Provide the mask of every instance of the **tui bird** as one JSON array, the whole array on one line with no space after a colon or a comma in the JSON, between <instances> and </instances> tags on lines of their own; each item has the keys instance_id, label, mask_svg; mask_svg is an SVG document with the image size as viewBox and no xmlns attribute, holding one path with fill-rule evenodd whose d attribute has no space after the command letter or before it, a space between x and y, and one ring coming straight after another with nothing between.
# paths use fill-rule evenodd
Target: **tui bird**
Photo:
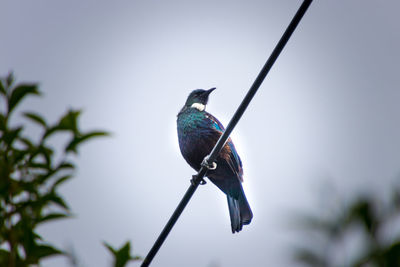
<instances>
[{"instance_id":1,"label":"tui bird","mask_svg":"<svg viewBox=\"0 0 400 267\"><path fill-rule=\"evenodd\" d=\"M222 124L212 115L205 110L209 95L215 88L208 89L210 90L197 89L191 92L188 97L185 104L177 116L177 127L180 150L184 158L191 167L198 171L201 167L203 159L208 156L218 140L225 130ZM230 137L217 158L215 163L212 164L207 173L208 179L227 195L227 198L231 223L232 233L238 232L242 230L242 226L250 223L252 219L253 215L245 195L241 184L243 175L242 163L240 158Z\"/></svg>"}]
</instances>

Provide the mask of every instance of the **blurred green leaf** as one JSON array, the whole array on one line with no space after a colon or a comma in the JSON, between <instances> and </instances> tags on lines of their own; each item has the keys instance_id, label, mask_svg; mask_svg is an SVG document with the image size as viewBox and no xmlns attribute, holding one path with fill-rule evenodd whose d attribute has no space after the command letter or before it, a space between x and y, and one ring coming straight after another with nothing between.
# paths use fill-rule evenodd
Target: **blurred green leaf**
<instances>
[{"instance_id":1,"label":"blurred green leaf","mask_svg":"<svg viewBox=\"0 0 400 267\"><path fill-rule=\"evenodd\" d=\"M364 198L363 198L354 203L353 205L349 207L348 222L354 221L358 221L362 223L365 227L368 232L373 235L375 234L375 225L377 222L377 220L373 210L372 204L370 199Z\"/></svg>"},{"instance_id":2,"label":"blurred green leaf","mask_svg":"<svg viewBox=\"0 0 400 267\"><path fill-rule=\"evenodd\" d=\"M132 256L130 253L130 243L128 240L120 249L116 249L111 246L105 242L103 242L104 246L113 254L114 260L114 267L123 267L130 261L136 261L142 259L138 256Z\"/></svg>"},{"instance_id":3,"label":"blurred green leaf","mask_svg":"<svg viewBox=\"0 0 400 267\"><path fill-rule=\"evenodd\" d=\"M47 128L47 125L45 121L39 114L32 112L26 112L22 114L24 115L24 116L29 119L33 121L34 122L39 124L45 128Z\"/></svg>"},{"instance_id":4,"label":"blurred green leaf","mask_svg":"<svg viewBox=\"0 0 400 267\"><path fill-rule=\"evenodd\" d=\"M391 203L392 205L391 210L392 212L396 212L397 213L400 209L400 190L398 187L396 191L395 189L394 192L392 194L392 200L391 198L392 203Z\"/></svg>"},{"instance_id":5,"label":"blurred green leaf","mask_svg":"<svg viewBox=\"0 0 400 267\"><path fill-rule=\"evenodd\" d=\"M11 154L10 160L16 164L23 163L22 161L26 158L28 154L26 150L16 149L14 147L13 151L12 156Z\"/></svg>"},{"instance_id":6,"label":"blurred green leaf","mask_svg":"<svg viewBox=\"0 0 400 267\"><path fill-rule=\"evenodd\" d=\"M40 245L36 247L36 253L34 254L39 255L37 256L41 258L46 257L52 255L58 254L62 254L62 251L59 250L54 248L54 247L46 245Z\"/></svg>"},{"instance_id":7,"label":"blurred green leaf","mask_svg":"<svg viewBox=\"0 0 400 267\"><path fill-rule=\"evenodd\" d=\"M63 208L67 210L69 209L68 205L65 203L64 199L54 192L52 192L49 196L49 200Z\"/></svg>"},{"instance_id":8,"label":"blurred green leaf","mask_svg":"<svg viewBox=\"0 0 400 267\"><path fill-rule=\"evenodd\" d=\"M27 263L31 264L35 264L39 263L40 260L46 257L57 255L61 255L64 253L63 252L49 245L36 245L31 248L30 252L27 258Z\"/></svg>"},{"instance_id":9,"label":"blurred green leaf","mask_svg":"<svg viewBox=\"0 0 400 267\"><path fill-rule=\"evenodd\" d=\"M109 133L97 131L99 132L92 132L85 134L81 136L74 137L69 143L66 147L65 150L67 152L71 151L77 153L77 146L86 141L90 139L96 137L105 136L109 135L107 134Z\"/></svg>"},{"instance_id":10,"label":"blurred green leaf","mask_svg":"<svg viewBox=\"0 0 400 267\"><path fill-rule=\"evenodd\" d=\"M0 266L9 266L9 264L10 252L6 250L2 249L0 249Z\"/></svg>"},{"instance_id":11,"label":"blurred green leaf","mask_svg":"<svg viewBox=\"0 0 400 267\"><path fill-rule=\"evenodd\" d=\"M50 148L44 145L42 145L38 147L37 152L38 155L42 155L44 157L46 165L47 164L49 168L50 167L52 163L52 157L54 153L53 149Z\"/></svg>"},{"instance_id":12,"label":"blurred green leaf","mask_svg":"<svg viewBox=\"0 0 400 267\"><path fill-rule=\"evenodd\" d=\"M396 267L400 266L400 241L390 245L390 247L383 253L383 257L385 260L385 265L383 266L392 267Z\"/></svg>"},{"instance_id":13,"label":"blurred green leaf","mask_svg":"<svg viewBox=\"0 0 400 267\"><path fill-rule=\"evenodd\" d=\"M0 80L0 94L4 95L5 96L6 96L6 92L5 88L1 79Z\"/></svg>"},{"instance_id":14,"label":"blurred green leaf","mask_svg":"<svg viewBox=\"0 0 400 267\"><path fill-rule=\"evenodd\" d=\"M112 247L112 246L105 242L103 242L103 245L115 256L118 252L117 250Z\"/></svg>"},{"instance_id":15,"label":"blurred green leaf","mask_svg":"<svg viewBox=\"0 0 400 267\"><path fill-rule=\"evenodd\" d=\"M35 228L42 223L71 217L69 208L63 197L57 193L58 186L71 178L75 165L64 159L68 157L68 151L56 149L49 145L46 138L55 133L62 131L67 131L73 134L73 141L64 145L75 151L79 145L95 136L105 135L105 132L92 132L83 135L79 132L78 121L80 111L70 110L55 123L49 126L44 118L40 114L33 112L23 112L24 117L44 128L43 138L35 142L32 136L24 135L24 126L8 128L9 115L21 102L27 96L40 94L37 86L33 84L21 84L11 88L14 81L12 73L5 79L0 80L0 94L8 104L8 111L0 110L0 266L17 267L23 267L33 265L39 265L42 258L63 254L63 252L49 244L45 244L42 238L35 232ZM124 256L124 250L120 254ZM59 211L61 207L64 212ZM52 208L57 208L55 212Z\"/></svg>"},{"instance_id":16,"label":"blurred green leaf","mask_svg":"<svg viewBox=\"0 0 400 267\"><path fill-rule=\"evenodd\" d=\"M22 129L22 127L18 127L18 128L11 129L8 131L4 132L2 136L1 137L4 141L9 147L11 146L18 136Z\"/></svg>"},{"instance_id":17,"label":"blurred green leaf","mask_svg":"<svg viewBox=\"0 0 400 267\"><path fill-rule=\"evenodd\" d=\"M82 111L76 110L70 110L65 114L64 114L56 125L47 128L45 133L42 139L46 139L52 135L60 131L71 131L74 135L75 136L81 134L79 133L78 124L78 118L81 112Z\"/></svg>"},{"instance_id":18,"label":"blurred green leaf","mask_svg":"<svg viewBox=\"0 0 400 267\"><path fill-rule=\"evenodd\" d=\"M63 183L73 177L71 175L67 175L62 177L61 177L58 179L56 181L53 185L51 189L51 190L55 190L56 187Z\"/></svg>"},{"instance_id":19,"label":"blurred green leaf","mask_svg":"<svg viewBox=\"0 0 400 267\"><path fill-rule=\"evenodd\" d=\"M319 254L309 249L305 248L300 248L296 250L294 257L297 261L307 265L307 266L320 267L325 266L329 266L329 265L323 257Z\"/></svg>"},{"instance_id":20,"label":"blurred green leaf","mask_svg":"<svg viewBox=\"0 0 400 267\"><path fill-rule=\"evenodd\" d=\"M8 113L12 113L11 112L20 102L26 95L31 94L38 95L40 94L35 84L24 84L17 86L11 93L11 94L8 105Z\"/></svg>"},{"instance_id":21,"label":"blurred green leaf","mask_svg":"<svg viewBox=\"0 0 400 267\"><path fill-rule=\"evenodd\" d=\"M43 138L44 140L51 136L52 135L57 132L58 128L55 126L47 128L43 136Z\"/></svg>"},{"instance_id":22,"label":"blurred green leaf","mask_svg":"<svg viewBox=\"0 0 400 267\"><path fill-rule=\"evenodd\" d=\"M18 181L11 179L9 180L10 184L9 188L10 186L9 192L13 195L15 196L23 192L28 193L35 193L37 192L37 188L33 182L29 181ZM20 201L17 205L17 206L22 203Z\"/></svg>"},{"instance_id":23,"label":"blurred green leaf","mask_svg":"<svg viewBox=\"0 0 400 267\"><path fill-rule=\"evenodd\" d=\"M400 188L393 188L392 199L385 196L381 199L372 193L361 195L354 199L347 205L343 205L341 210L337 210L336 214L330 214L329 218L318 216L310 220L305 215L303 221L308 230L306 240L309 248L299 248L294 254L297 261L307 266L338 266L361 267L374 266L394 267L400 266L400 235L397 229L399 216L398 209L393 207L397 205L397 200ZM330 234L330 227L321 227L319 221L334 225L340 230L337 235ZM321 249L321 244L324 244L323 249ZM336 263L331 263L333 258Z\"/></svg>"},{"instance_id":24,"label":"blurred green leaf","mask_svg":"<svg viewBox=\"0 0 400 267\"><path fill-rule=\"evenodd\" d=\"M6 119L4 115L2 114L0 114L0 131L5 131L6 129Z\"/></svg>"},{"instance_id":25,"label":"blurred green leaf","mask_svg":"<svg viewBox=\"0 0 400 267\"><path fill-rule=\"evenodd\" d=\"M6 80L6 86L9 87L14 83L14 77L13 72L11 72L7 75Z\"/></svg>"},{"instance_id":26,"label":"blurred green leaf","mask_svg":"<svg viewBox=\"0 0 400 267\"><path fill-rule=\"evenodd\" d=\"M74 169L75 167L72 163L64 161L65 162L62 162L58 165L56 169L60 170L63 169Z\"/></svg>"},{"instance_id":27,"label":"blurred green leaf","mask_svg":"<svg viewBox=\"0 0 400 267\"><path fill-rule=\"evenodd\" d=\"M35 146L30 139L23 137L20 136L19 138L19 142L20 140L26 147L26 148L30 150L29 154L30 153L32 153L32 151Z\"/></svg>"},{"instance_id":28,"label":"blurred green leaf","mask_svg":"<svg viewBox=\"0 0 400 267\"><path fill-rule=\"evenodd\" d=\"M77 134L79 133L78 128L77 120L80 115L81 111L79 110L70 110L62 117L57 126L57 129L64 130L70 130L74 133Z\"/></svg>"},{"instance_id":29,"label":"blurred green leaf","mask_svg":"<svg viewBox=\"0 0 400 267\"><path fill-rule=\"evenodd\" d=\"M10 183L10 178L9 176L10 168L8 164L2 160L0 162L0 195L2 196L6 196L9 189Z\"/></svg>"},{"instance_id":30,"label":"blurred green leaf","mask_svg":"<svg viewBox=\"0 0 400 267\"><path fill-rule=\"evenodd\" d=\"M29 167L37 169L41 169L48 170L49 168L49 167L47 163L37 162L32 162L34 161L30 162Z\"/></svg>"},{"instance_id":31,"label":"blurred green leaf","mask_svg":"<svg viewBox=\"0 0 400 267\"><path fill-rule=\"evenodd\" d=\"M38 220L38 223L41 223L52 220L65 218L69 218L70 216L69 214L61 213L50 213L43 217Z\"/></svg>"}]
</instances>

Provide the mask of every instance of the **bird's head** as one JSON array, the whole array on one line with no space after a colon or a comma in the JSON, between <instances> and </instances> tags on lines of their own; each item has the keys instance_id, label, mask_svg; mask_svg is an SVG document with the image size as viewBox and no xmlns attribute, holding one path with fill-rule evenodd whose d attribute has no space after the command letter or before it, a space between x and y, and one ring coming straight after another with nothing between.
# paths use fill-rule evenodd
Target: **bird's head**
<instances>
[{"instance_id":1,"label":"bird's head","mask_svg":"<svg viewBox=\"0 0 400 267\"><path fill-rule=\"evenodd\" d=\"M208 90L201 89L197 89L191 92L188 97L186 101L185 106L187 108L195 108L201 111L205 110L205 107L208 101L209 94L214 90L217 88L212 88Z\"/></svg>"}]
</instances>

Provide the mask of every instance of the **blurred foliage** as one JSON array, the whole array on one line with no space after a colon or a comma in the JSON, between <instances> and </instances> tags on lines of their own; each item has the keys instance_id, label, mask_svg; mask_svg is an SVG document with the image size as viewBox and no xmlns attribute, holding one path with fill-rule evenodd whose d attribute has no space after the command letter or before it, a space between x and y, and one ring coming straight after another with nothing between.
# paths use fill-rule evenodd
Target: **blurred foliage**
<instances>
[{"instance_id":1,"label":"blurred foliage","mask_svg":"<svg viewBox=\"0 0 400 267\"><path fill-rule=\"evenodd\" d=\"M30 95L41 95L36 84L15 84L13 75L9 74L6 78L0 79L0 266L22 266L37 265L45 257L68 254L45 241L37 232L37 227L46 222L68 218L70 214L70 209L62 196L58 192L59 187L71 178L75 167L74 163L70 161L70 153L76 153L80 145L95 137L106 136L107 132L99 131L81 132L78 126L79 110L69 110L55 124L49 124L40 114L33 112L23 112L23 117L41 128L40 140L35 140L30 136L23 133L25 125L17 125L12 119L16 109L23 99ZM128 242L123 248L117 251L109 247L115 257L116 266L123 266L127 261L139 258L129 256L130 245ZM55 149L49 143L50 138L60 133L67 133L70 137L62 149Z\"/></svg>"},{"instance_id":2,"label":"blurred foliage","mask_svg":"<svg viewBox=\"0 0 400 267\"><path fill-rule=\"evenodd\" d=\"M112 247L104 241L104 246L111 252L114 258L114 261L113 266L116 267L122 267L126 266L127 263L131 261L136 261L141 260L141 257L137 256L132 256L130 250L131 246L129 241L128 241L119 249L118 250Z\"/></svg>"},{"instance_id":3,"label":"blurred foliage","mask_svg":"<svg viewBox=\"0 0 400 267\"><path fill-rule=\"evenodd\" d=\"M294 250L294 257L296 261L304 266L322 266L326 267L333 266L370 267L396 267L400 266L400 188L393 187L391 195L362 194L333 212L329 209L329 216L300 216L297 222L306 238L302 246Z\"/></svg>"}]
</instances>

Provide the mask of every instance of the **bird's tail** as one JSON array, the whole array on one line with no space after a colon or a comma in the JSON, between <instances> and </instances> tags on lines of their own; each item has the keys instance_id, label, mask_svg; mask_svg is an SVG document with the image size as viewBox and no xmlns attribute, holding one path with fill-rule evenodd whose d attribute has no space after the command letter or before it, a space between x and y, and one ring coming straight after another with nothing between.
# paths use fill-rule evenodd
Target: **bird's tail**
<instances>
[{"instance_id":1,"label":"bird's tail","mask_svg":"<svg viewBox=\"0 0 400 267\"><path fill-rule=\"evenodd\" d=\"M250 207L242 188L241 187L241 191L237 199L232 196L233 195L227 194L227 199L229 210L229 211L231 222L232 233L238 232L242 230L243 225L246 225L250 223L252 219L253 215Z\"/></svg>"}]
</instances>

